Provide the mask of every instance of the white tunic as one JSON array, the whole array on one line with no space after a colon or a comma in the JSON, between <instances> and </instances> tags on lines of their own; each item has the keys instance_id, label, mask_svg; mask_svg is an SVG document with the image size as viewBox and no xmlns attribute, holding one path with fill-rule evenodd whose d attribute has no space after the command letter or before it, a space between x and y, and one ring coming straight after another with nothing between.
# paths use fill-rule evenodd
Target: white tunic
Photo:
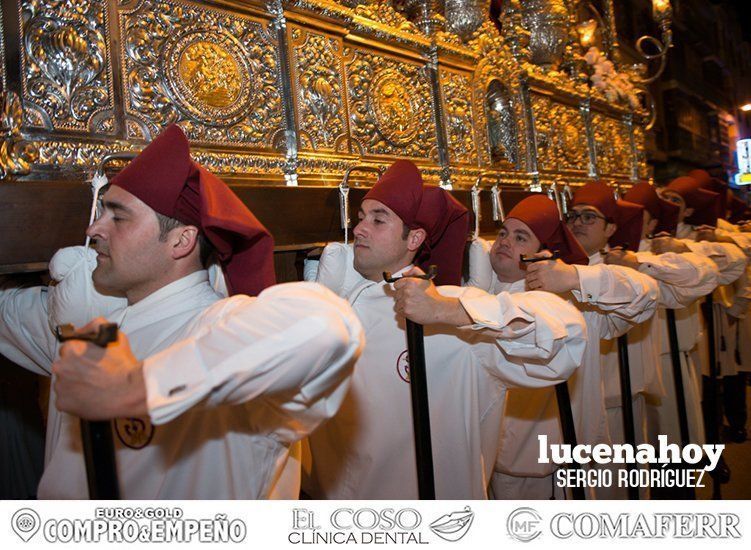
<instances>
[{"instance_id":1,"label":"white tunic","mask_svg":"<svg viewBox=\"0 0 751 550\"><path fill-rule=\"evenodd\" d=\"M571 302L581 310L587 324L588 342L581 366L569 381L569 386L578 442L592 445L610 442L605 411L604 381L602 374L600 347L601 340L615 338L654 313L658 296L657 286L651 279L628 268L600 265L576 266L581 286L569 294ZM549 443L563 443L555 391L551 388L543 390L514 389L509 392L503 423L501 448L496 465L496 471L516 476L547 476L558 467L553 464L538 464L538 435L547 434ZM523 280L512 285L523 290Z\"/></svg>"},{"instance_id":2,"label":"white tunic","mask_svg":"<svg viewBox=\"0 0 751 550\"><path fill-rule=\"evenodd\" d=\"M296 484L279 477L300 475L293 469L285 469L289 448L337 410L346 392L353 359L362 345L359 323L346 303L318 285L299 283L272 287L256 298L238 296L223 300L210 288L207 272L201 270L164 287L134 305L118 311L111 319L127 334L135 356L143 358L150 418L117 419L113 424L121 496L126 499L246 499L267 497L279 483L288 489ZM39 374L47 374L59 347L47 324L46 288L0 290L0 352L19 364ZM38 492L40 498L87 498L86 474L82 455L78 419L57 411L52 391L47 439L48 461ZM278 496L296 497L295 493Z\"/></svg>"},{"instance_id":3,"label":"white tunic","mask_svg":"<svg viewBox=\"0 0 751 550\"><path fill-rule=\"evenodd\" d=\"M713 292L715 322L717 337L716 353L720 366L720 376L737 374L737 364L735 359L736 339L736 327L730 327L728 314L742 318L751 300L751 280L747 258L742 246L721 242L692 241L696 234L692 227L685 224L679 224L677 234L691 250L710 258L717 266L719 273L719 287ZM692 351L696 368L701 369L696 376L709 375L708 360L708 342L703 319L697 305L689 315L680 317L678 322L679 338L696 339L696 349Z\"/></svg>"},{"instance_id":4,"label":"white tunic","mask_svg":"<svg viewBox=\"0 0 751 550\"><path fill-rule=\"evenodd\" d=\"M497 451L504 398L508 386L546 387L567 379L581 360L586 341L585 324L576 309L552 294L537 292L491 295L478 289L439 287L440 293L458 297L475 324L470 327L425 326L425 345L436 490L438 499L484 499ZM346 499L368 498L372 499L417 498L417 482L406 356L405 319L395 313L392 285L365 280L353 270L351 252L338 245L328 245L321 262L321 274L333 273L363 324L368 342L356 366L351 391L340 412L310 437L313 465L307 491L314 497ZM515 319L527 322L523 329L513 330L507 325ZM327 257L340 259L335 270L327 265Z\"/></svg>"},{"instance_id":5,"label":"white tunic","mask_svg":"<svg viewBox=\"0 0 751 550\"><path fill-rule=\"evenodd\" d=\"M672 443L680 443L679 423L675 388L667 329L666 308L671 308L679 316L698 299L712 292L717 286L719 273L715 264L706 257L692 252L679 254L667 253L658 256L645 251L650 247L643 241L637 257L641 263L640 270L656 279L660 286L660 306L656 316L629 332L629 356L632 364L642 362L657 366L657 376L644 386L647 399L647 438L650 443L657 444L657 435L667 435ZM703 441L703 428L700 385L688 354L680 353L684 393L691 440L695 442Z\"/></svg>"},{"instance_id":6,"label":"white tunic","mask_svg":"<svg viewBox=\"0 0 751 550\"><path fill-rule=\"evenodd\" d=\"M660 358L665 349L669 351L664 308L681 309L712 292L717 287L719 274L715 265L705 257L695 253L669 253L655 255L648 251L649 243L643 240L639 251L636 255L640 263L639 271L655 279L659 285L660 297L658 314L633 328L628 334L629 342L629 357L632 370L641 373L642 383L637 391L642 392L649 396L659 398L672 389L664 388ZM665 340L661 337L665 333Z\"/></svg>"}]
</instances>

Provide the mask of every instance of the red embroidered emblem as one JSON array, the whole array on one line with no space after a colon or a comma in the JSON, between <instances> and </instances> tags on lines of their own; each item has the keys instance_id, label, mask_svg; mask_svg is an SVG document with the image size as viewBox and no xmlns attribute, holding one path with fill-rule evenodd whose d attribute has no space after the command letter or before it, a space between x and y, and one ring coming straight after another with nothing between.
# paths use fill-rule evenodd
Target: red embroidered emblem
<instances>
[{"instance_id":1,"label":"red embroidered emblem","mask_svg":"<svg viewBox=\"0 0 751 550\"><path fill-rule=\"evenodd\" d=\"M149 444L154 437L155 428L149 418L119 418L114 421L116 433L122 444L132 449L139 449L143 448Z\"/></svg>"}]
</instances>

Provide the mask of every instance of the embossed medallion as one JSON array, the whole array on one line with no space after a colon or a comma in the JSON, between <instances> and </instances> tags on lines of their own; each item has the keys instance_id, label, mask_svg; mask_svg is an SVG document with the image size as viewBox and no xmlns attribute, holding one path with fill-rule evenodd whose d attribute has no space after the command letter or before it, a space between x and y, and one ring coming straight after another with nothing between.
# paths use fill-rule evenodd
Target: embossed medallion
<instances>
[{"instance_id":1,"label":"embossed medallion","mask_svg":"<svg viewBox=\"0 0 751 550\"><path fill-rule=\"evenodd\" d=\"M436 147L436 136L430 85L421 65L407 60L383 56L364 49L347 48L345 53L351 133L356 152L363 154L406 156L416 158L431 159Z\"/></svg>"},{"instance_id":2,"label":"embossed medallion","mask_svg":"<svg viewBox=\"0 0 751 550\"><path fill-rule=\"evenodd\" d=\"M174 98L180 108L206 124L218 124L225 125L237 122L243 115L250 100L253 72L246 60L247 54L234 37L222 32L206 30L196 30L175 38L165 47L164 59L167 81Z\"/></svg>"},{"instance_id":3,"label":"embossed medallion","mask_svg":"<svg viewBox=\"0 0 751 550\"><path fill-rule=\"evenodd\" d=\"M395 145L404 145L410 143L414 138L417 132L417 128L412 122L417 110L411 99L410 94L402 82L399 75L396 71L388 70L378 75L369 93L370 103L378 129L385 138Z\"/></svg>"},{"instance_id":4,"label":"embossed medallion","mask_svg":"<svg viewBox=\"0 0 751 550\"><path fill-rule=\"evenodd\" d=\"M133 9L121 12L120 20L122 69L125 83L125 110L129 138L147 134L154 135L171 123L179 123L191 140L230 145L251 145L269 150L276 150L275 137L284 125L277 52L265 21L177 0L153 0L134 4Z\"/></svg>"}]
</instances>

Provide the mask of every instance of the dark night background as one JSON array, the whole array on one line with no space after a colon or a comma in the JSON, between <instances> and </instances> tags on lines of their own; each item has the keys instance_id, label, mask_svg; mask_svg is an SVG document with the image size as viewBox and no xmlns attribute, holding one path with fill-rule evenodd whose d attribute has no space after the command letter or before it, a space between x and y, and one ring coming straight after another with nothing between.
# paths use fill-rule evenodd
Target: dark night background
<instances>
[{"instance_id":1,"label":"dark night background","mask_svg":"<svg viewBox=\"0 0 751 550\"><path fill-rule=\"evenodd\" d=\"M751 0L711 0L716 4L726 4L735 9L742 26L743 26L743 35L746 40L751 41Z\"/></svg>"}]
</instances>

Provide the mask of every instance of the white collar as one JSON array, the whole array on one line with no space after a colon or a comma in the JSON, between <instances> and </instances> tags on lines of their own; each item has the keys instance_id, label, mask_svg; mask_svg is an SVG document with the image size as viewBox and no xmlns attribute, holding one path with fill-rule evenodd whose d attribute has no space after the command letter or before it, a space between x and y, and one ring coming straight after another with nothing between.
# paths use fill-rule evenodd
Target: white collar
<instances>
[{"instance_id":1,"label":"white collar","mask_svg":"<svg viewBox=\"0 0 751 550\"><path fill-rule=\"evenodd\" d=\"M493 281L492 292L493 294L497 294L501 292L507 292L513 294L513 293L524 292L526 289L526 280L523 278L513 282L501 282L496 276Z\"/></svg>"},{"instance_id":2,"label":"white collar","mask_svg":"<svg viewBox=\"0 0 751 550\"><path fill-rule=\"evenodd\" d=\"M604 263L603 257L599 250L593 254L589 256L589 265L596 265ZM608 247L606 245L605 250L608 250Z\"/></svg>"},{"instance_id":3,"label":"white collar","mask_svg":"<svg viewBox=\"0 0 751 550\"><path fill-rule=\"evenodd\" d=\"M190 309L195 308L195 303L183 294L189 291L198 293L205 290L207 298L213 301L222 298L210 287L208 272L204 270L199 270L164 286L133 305L125 308L122 312L118 324L123 324L126 318L131 322L140 317L145 321L155 312L159 315L164 315L158 311L177 305Z\"/></svg>"}]
</instances>

